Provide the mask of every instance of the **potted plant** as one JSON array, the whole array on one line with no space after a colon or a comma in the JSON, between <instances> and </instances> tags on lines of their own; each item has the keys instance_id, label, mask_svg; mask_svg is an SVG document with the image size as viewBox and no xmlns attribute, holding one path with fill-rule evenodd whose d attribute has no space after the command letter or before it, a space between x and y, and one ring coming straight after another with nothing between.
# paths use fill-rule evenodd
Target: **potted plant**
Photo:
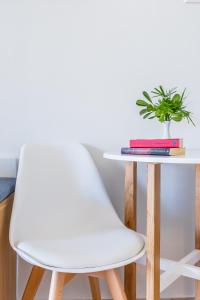
<instances>
[{"instance_id":1,"label":"potted plant","mask_svg":"<svg viewBox=\"0 0 200 300\"><path fill-rule=\"evenodd\" d=\"M190 123L191 123L195 126L191 116L192 114L190 111L186 110L185 97L186 88L182 93L177 92L177 88L175 88L168 90L165 89L161 86L153 89L150 96L149 92L143 91L143 95L145 99L138 99L135 104L142 108L140 111L140 115L145 119L152 119L156 118L159 122L163 124L163 138L170 138L170 125L171 121L179 122L185 119Z\"/></svg>"}]
</instances>

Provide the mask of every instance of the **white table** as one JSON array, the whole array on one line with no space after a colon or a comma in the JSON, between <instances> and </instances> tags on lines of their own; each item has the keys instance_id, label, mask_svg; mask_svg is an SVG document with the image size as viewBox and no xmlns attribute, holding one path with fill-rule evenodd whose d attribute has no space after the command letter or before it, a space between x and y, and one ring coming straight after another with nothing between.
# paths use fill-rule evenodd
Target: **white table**
<instances>
[{"instance_id":1,"label":"white table","mask_svg":"<svg viewBox=\"0 0 200 300\"><path fill-rule=\"evenodd\" d=\"M195 294L196 292L196 300L200 300L200 268L195 266L200 260L200 150L187 150L185 156L172 157L139 155L122 155L119 153L105 153L103 158L126 162L125 175L125 224L130 228L136 230L136 206L137 202L136 198L137 192L137 162L147 163L148 174L147 179L147 229L146 233L147 237L146 256L146 264L147 272L146 277L147 283L146 300L156 300L160 299L160 293L177 279L178 277L183 276L195 279L196 283ZM178 167L179 164L189 164L195 165L196 178L195 215L195 249L185 257L178 262L160 258L160 164L174 164ZM125 267L125 289L127 294L128 300L136 300L136 268L134 263ZM165 271L160 277L160 269Z\"/></svg>"}]
</instances>

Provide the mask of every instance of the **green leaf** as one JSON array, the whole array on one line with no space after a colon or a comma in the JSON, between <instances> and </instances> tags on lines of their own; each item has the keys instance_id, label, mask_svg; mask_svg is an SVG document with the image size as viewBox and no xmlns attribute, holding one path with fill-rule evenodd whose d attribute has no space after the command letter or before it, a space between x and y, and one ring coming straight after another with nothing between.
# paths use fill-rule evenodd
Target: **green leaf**
<instances>
[{"instance_id":1,"label":"green leaf","mask_svg":"<svg viewBox=\"0 0 200 300\"><path fill-rule=\"evenodd\" d=\"M140 99L136 101L136 104L139 106L148 106L148 103L143 100Z\"/></svg>"},{"instance_id":2,"label":"green leaf","mask_svg":"<svg viewBox=\"0 0 200 300\"><path fill-rule=\"evenodd\" d=\"M152 103L152 101L150 95L145 91L143 91L143 94L146 99L150 102Z\"/></svg>"},{"instance_id":3,"label":"green leaf","mask_svg":"<svg viewBox=\"0 0 200 300\"><path fill-rule=\"evenodd\" d=\"M149 112L155 111L154 110L154 106L153 105L149 105L148 103L147 110Z\"/></svg>"},{"instance_id":4,"label":"green leaf","mask_svg":"<svg viewBox=\"0 0 200 300\"><path fill-rule=\"evenodd\" d=\"M181 102L181 98L180 94L175 94L172 99L172 101L176 103L180 103Z\"/></svg>"},{"instance_id":5,"label":"green leaf","mask_svg":"<svg viewBox=\"0 0 200 300\"><path fill-rule=\"evenodd\" d=\"M173 88L168 91L168 94L171 98L172 95L176 93L177 88L175 87Z\"/></svg>"},{"instance_id":6,"label":"green leaf","mask_svg":"<svg viewBox=\"0 0 200 300\"><path fill-rule=\"evenodd\" d=\"M183 101L186 90L186 87L182 93L181 97L181 101Z\"/></svg>"},{"instance_id":7,"label":"green leaf","mask_svg":"<svg viewBox=\"0 0 200 300\"><path fill-rule=\"evenodd\" d=\"M165 120L165 115L163 114L161 114L159 118L160 123L161 122L164 122Z\"/></svg>"},{"instance_id":8,"label":"green leaf","mask_svg":"<svg viewBox=\"0 0 200 300\"><path fill-rule=\"evenodd\" d=\"M189 121L193 124L193 126L197 127L196 126L190 115L188 117Z\"/></svg>"},{"instance_id":9,"label":"green leaf","mask_svg":"<svg viewBox=\"0 0 200 300\"><path fill-rule=\"evenodd\" d=\"M160 93L155 91L152 91L150 92L156 95L160 95ZM155 96L154 95L154 97L155 97Z\"/></svg>"},{"instance_id":10,"label":"green leaf","mask_svg":"<svg viewBox=\"0 0 200 300\"><path fill-rule=\"evenodd\" d=\"M158 92L160 95L161 93L161 92L159 88L154 88L154 90Z\"/></svg>"},{"instance_id":11,"label":"green leaf","mask_svg":"<svg viewBox=\"0 0 200 300\"><path fill-rule=\"evenodd\" d=\"M147 113L147 109L142 109L139 114L142 115L146 113Z\"/></svg>"},{"instance_id":12,"label":"green leaf","mask_svg":"<svg viewBox=\"0 0 200 300\"><path fill-rule=\"evenodd\" d=\"M173 116L172 115L172 120L177 121L175 122L180 122L183 118L182 114L177 114Z\"/></svg>"},{"instance_id":13,"label":"green leaf","mask_svg":"<svg viewBox=\"0 0 200 300\"><path fill-rule=\"evenodd\" d=\"M165 95L165 94L164 90L162 86L159 87L163 95L164 97Z\"/></svg>"},{"instance_id":14,"label":"green leaf","mask_svg":"<svg viewBox=\"0 0 200 300\"><path fill-rule=\"evenodd\" d=\"M145 119L152 114L150 113L152 112L146 114L142 117Z\"/></svg>"}]
</instances>

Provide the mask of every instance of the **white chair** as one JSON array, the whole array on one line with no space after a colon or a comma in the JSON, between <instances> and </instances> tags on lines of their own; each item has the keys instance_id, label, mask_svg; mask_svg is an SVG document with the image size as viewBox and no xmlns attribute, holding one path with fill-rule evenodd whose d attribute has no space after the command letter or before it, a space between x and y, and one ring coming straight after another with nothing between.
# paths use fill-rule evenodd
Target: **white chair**
<instances>
[{"instance_id":1,"label":"white chair","mask_svg":"<svg viewBox=\"0 0 200 300\"><path fill-rule=\"evenodd\" d=\"M93 299L100 299L100 292L97 278L105 277L114 300L127 299L119 277L115 269L135 261L145 253L145 243L143 237L135 232L125 227L115 212L91 157L86 149L80 144L70 143L64 146L46 145L24 145L21 152L16 186L15 197L10 228L10 243L19 256L34 266L30 276L22 298L24 300L30 300L34 298L36 292L45 269L52 270L52 277L49 300L62 300L62 291L65 283L69 281L77 274L83 273L89 276Z\"/></svg>"}]
</instances>

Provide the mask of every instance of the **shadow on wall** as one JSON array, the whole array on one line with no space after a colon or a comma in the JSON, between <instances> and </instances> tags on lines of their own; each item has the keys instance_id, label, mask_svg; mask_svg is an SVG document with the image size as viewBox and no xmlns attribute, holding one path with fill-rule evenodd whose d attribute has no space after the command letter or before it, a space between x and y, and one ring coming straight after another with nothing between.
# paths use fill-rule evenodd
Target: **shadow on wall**
<instances>
[{"instance_id":1,"label":"shadow on wall","mask_svg":"<svg viewBox=\"0 0 200 300\"><path fill-rule=\"evenodd\" d=\"M124 202L124 183L125 167L125 163L117 161L105 159L103 156L104 151L97 148L91 145L85 144L85 146L91 155L94 161L101 176L106 189L114 207L123 220ZM145 223L144 221L146 213L145 208L146 210L146 197L145 188L142 183L138 180L137 190L139 202L138 208L141 213L139 213L139 231L145 233ZM145 170L144 165L140 165L138 172L138 178L143 177ZM141 219L142 221L143 224L141 224Z\"/></svg>"},{"instance_id":2,"label":"shadow on wall","mask_svg":"<svg viewBox=\"0 0 200 300\"><path fill-rule=\"evenodd\" d=\"M121 218L123 218L123 208L124 192L123 194L124 186L124 167L121 163L103 158L103 155L104 151L93 146L86 144L84 145L86 148L88 150L94 161L101 177L108 194L116 211L117 211Z\"/></svg>"}]
</instances>

